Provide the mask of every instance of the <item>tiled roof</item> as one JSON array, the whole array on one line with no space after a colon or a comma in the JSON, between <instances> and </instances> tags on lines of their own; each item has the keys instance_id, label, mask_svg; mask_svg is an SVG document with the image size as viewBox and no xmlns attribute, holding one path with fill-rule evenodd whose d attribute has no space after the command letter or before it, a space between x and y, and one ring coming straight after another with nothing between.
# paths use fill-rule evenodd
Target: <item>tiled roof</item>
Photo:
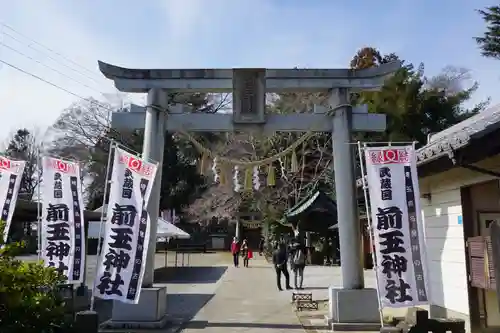
<instances>
[{"instance_id":1,"label":"tiled roof","mask_svg":"<svg viewBox=\"0 0 500 333\"><path fill-rule=\"evenodd\" d=\"M452 153L453 150L459 149L467 145L470 141L472 136L477 135L486 130L492 125L494 125L500 122L500 105L497 105L481 112L457 124L430 136L428 144L421 148L417 152L417 164L422 164L430 161L444 155Z\"/></svg>"},{"instance_id":2,"label":"tiled roof","mask_svg":"<svg viewBox=\"0 0 500 333\"><path fill-rule=\"evenodd\" d=\"M500 123L500 104L487 109L465 120L442 131L430 136L427 144L423 147L417 150L417 165L421 165L445 155L451 155L453 151L459 149L468 145L472 137L488 130L490 126ZM362 186L362 179L358 179L356 183L358 187Z\"/></svg>"}]
</instances>

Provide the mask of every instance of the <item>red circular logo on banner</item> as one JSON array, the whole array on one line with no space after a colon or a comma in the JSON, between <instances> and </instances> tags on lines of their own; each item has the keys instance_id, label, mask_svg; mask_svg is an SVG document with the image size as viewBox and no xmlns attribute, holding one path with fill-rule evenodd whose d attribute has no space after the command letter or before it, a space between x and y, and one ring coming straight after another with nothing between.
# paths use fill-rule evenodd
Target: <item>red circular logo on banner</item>
<instances>
[{"instance_id":1,"label":"red circular logo on banner","mask_svg":"<svg viewBox=\"0 0 500 333\"><path fill-rule=\"evenodd\" d=\"M68 172L68 164L62 161L57 161L56 166L59 171L64 172Z\"/></svg>"},{"instance_id":2,"label":"red circular logo on banner","mask_svg":"<svg viewBox=\"0 0 500 333\"><path fill-rule=\"evenodd\" d=\"M6 159L0 157L0 168L3 169L9 169L11 167L10 162L10 160Z\"/></svg>"},{"instance_id":3,"label":"red circular logo on banner","mask_svg":"<svg viewBox=\"0 0 500 333\"><path fill-rule=\"evenodd\" d=\"M387 163L395 162L395 163L399 162L399 155L398 150L394 149L395 150L384 150L384 161Z\"/></svg>"},{"instance_id":4,"label":"red circular logo on banner","mask_svg":"<svg viewBox=\"0 0 500 333\"><path fill-rule=\"evenodd\" d=\"M133 157L130 157L128 163L128 167L133 170L137 172L139 172L141 169L142 165L142 161Z\"/></svg>"}]
</instances>

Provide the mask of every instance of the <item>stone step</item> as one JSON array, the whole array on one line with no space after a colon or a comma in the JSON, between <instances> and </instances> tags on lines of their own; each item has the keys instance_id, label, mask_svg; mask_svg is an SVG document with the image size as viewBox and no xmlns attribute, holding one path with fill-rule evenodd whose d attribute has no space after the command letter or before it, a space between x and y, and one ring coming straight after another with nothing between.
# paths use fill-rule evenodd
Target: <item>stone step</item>
<instances>
[{"instance_id":1,"label":"stone step","mask_svg":"<svg viewBox=\"0 0 500 333\"><path fill-rule=\"evenodd\" d=\"M360 331L370 331L379 332L381 327L381 323L332 323L330 327L331 327L332 331L348 331L350 332L355 331L359 332Z\"/></svg>"},{"instance_id":2,"label":"stone step","mask_svg":"<svg viewBox=\"0 0 500 333\"><path fill-rule=\"evenodd\" d=\"M332 331L373 331L379 332L381 327L380 322L374 323L365 323L361 322L355 323L340 323L334 322L325 314L325 322L326 326L331 328Z\"/></svg>"}]
</instances>

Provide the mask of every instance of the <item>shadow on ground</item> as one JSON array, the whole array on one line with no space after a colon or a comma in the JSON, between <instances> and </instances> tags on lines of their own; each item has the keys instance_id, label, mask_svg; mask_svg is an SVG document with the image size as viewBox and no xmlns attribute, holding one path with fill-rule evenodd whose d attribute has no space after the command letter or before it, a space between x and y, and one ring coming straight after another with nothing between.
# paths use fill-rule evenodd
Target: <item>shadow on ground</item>
<instances>
[{"instance_id":1,"label":"shadow on ground","mask_svg":"<svg viewBox=\"0 0 500 333\"><path fill-rule=\"evenodd\" d=\"M214 294L167 294L167 311L168 315L178 319L182 319L182 321L189 321L213 298Z\"/></svg>"},{"instance_id":2,"label":"shadow on ground","mask_svg":"<svg viewBox=\"0 0 500 333\"><path fill-rule=\"evenodd\" d=\"M155 270L155 283L180 284L206 284L215 283L220 279L227 269L227 267L218 267L168 267ZM199 310L215 295L211 294L169 294L167 291L167 314L180 318L184 320L189 320L194 317ZM111 318L113 301L97 299L95 299L94 307L99 316L99 322L101 323ZM85 297L80 297L74 310L79 311L85 310L89 308L91 290L88 290Z\"/></svg>"},{"instance_id":3,"label":"shadow on ground","mask_svg":"<svg viewBox=\"0 0 500 333\"><path fill-rule=\"evenodd\" d=\"M199 266L197 267L164 267L155 270L154 277L155 283L184 284L200 284L207 283L205 284L215 283L220 279L227 269L226 266L207 267Z\"/></svg>"},{"instance_id":4,"label":"shadow on ground","mask_svg":"<svg viewBox=\"0 0 500 333\"><path fill-rule=\"evenodd\" d=\"M173 318L180 319L184 322L191 320L212 298L215 294L167 294L166 305L167 303L167 314ZM95 304L95 309L98 314L100 324L107 320L111 319L113 301L97 300Z\"/></svg>"},{"instance_id":5,"label":"shadow on ground","mask_svg":"<svg viewBox=\"0 0 500 333\"><path fill-rule=\"evenodd\" d=\"M237 322L226 322L222 323L220 322L198 321L190 321L183 326L183 329L200 329L200 330L211 327L218 328L229 328L240 329L245 328L249 329L253 328L266 329L276 329L297 330L303 333L304 327L300 324L285 324L263 323ZM324 326L308 326L307 329L324 329Z\"/></svg>"}]
</instances>

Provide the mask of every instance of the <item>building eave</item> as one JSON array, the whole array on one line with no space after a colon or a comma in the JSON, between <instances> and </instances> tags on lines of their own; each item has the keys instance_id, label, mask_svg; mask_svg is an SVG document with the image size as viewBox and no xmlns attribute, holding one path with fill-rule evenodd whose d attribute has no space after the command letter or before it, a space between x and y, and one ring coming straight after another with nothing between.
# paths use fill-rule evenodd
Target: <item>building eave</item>
<instances>
[{"instance_id":1,"label":"building eave","mask_svg":"<svg viewBox=\"0 0 500 333\"><path fill-rule=\"evenodd\" d=\"M436 142L433 142L417 150L416 154L417 162L417 166L425 164L444 156L452 156L453 152L462 148L463 148L469 144L471 139L471 135L468 132L464 131Z\"/></svg>"},{"instance_id":2,"label":"building eave","mask_svg":"<svg viewBox=\"0 0 500 333\"><path fill-rule=\"evenodd\" d=\"M483 139L485 145L491 145L490 139L485 138L500 128L500 105L497 105L475 115L438 133L430 136L428 144L417 150L416 155L417 163L417 167L421 167L432 162L436 162L442 158L452 159L460 151L465 149L474 144L474 148ZM362 179L358 179L355 184L359 187L362 187ZM453 164L447 164L448 169L453 167Z\"/></svg>"},{"instance_id":3,"label":"building eave","mask_svg":"<svg viewBox=\"0 0 500 333\"><path fill-rule=\"evenodd\" d=\"M444 155L450 155L455 151L463 148L469 145L472 139L478 139L496 129L500 124L500 106L495 106L473 116L436 134L430 136L429 143L417 151L417 165L427 163Z\"/></svg>"}]
</instances>

